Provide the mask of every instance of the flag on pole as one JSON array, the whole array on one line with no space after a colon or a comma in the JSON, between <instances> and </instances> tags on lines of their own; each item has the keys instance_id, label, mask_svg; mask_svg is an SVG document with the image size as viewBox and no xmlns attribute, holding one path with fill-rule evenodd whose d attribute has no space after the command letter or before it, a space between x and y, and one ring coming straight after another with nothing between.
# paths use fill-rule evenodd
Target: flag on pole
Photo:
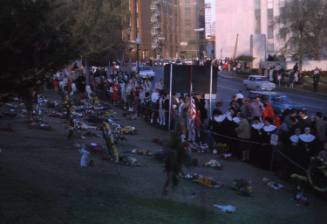
<instances>
[{"instance_id":1,"label":"flag on pole","mask_svg":"<svg viewBox=\"0 0 327 224\"><path fill-rule=\"evenodd\" d=\"M193 142L194 144L196 136L195 135L195 125L197 113L196 108L195 102L192 96L190 99L188 111L188 117L187 121L188 131L188 141Z\"/></svg>"},{"instance_id":2,"label":"flag on pole","mask_svg":"<svg viewBox=\"0 0 327 224\"><path fill-rule=\"evenodd\" d=\"M193 97L191 97L191 99L189 107L189 117L190 117L192 121L194 121L196 117L196 107L195 102Z\"/></svg>"}]
</instances>

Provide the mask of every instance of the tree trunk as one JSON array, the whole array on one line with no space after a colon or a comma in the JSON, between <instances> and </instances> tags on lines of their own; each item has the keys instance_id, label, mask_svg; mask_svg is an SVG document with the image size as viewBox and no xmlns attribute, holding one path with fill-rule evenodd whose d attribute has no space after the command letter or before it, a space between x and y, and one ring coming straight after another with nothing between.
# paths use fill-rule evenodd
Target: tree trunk
<instances>
[{"instance_id":1,"label":"tree trunk","mask_svg":"<svg viewBox=\"0 0 327 224\"><path fill-rule=\"evenodd\" d=\"M303 58L304 54L303 49L303 43L304 45L303 40L304 42L303 37L303 32L301 29L299 36L299 50L298 54L299 66L299 78L301 78L300 73L301 75L303 64Z\"/></svg>"}]
</instances>

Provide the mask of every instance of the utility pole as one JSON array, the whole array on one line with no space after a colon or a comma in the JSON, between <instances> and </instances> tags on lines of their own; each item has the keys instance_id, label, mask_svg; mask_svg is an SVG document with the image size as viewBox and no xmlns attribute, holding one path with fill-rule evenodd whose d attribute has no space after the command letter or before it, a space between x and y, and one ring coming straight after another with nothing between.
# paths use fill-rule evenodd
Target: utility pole
<instances>
[{"instance_id":1,"label":"utility pole","mask_svg":"<svg viewBox=\"0 0 327 224\"><path fill-rule=\"evenodd\" d=\"M236 57L238 45L238 42L239 34L237 34L236 39L235 45L234 48L233 57L231 58L235 59Z\"/></svg>"}]
</instances>

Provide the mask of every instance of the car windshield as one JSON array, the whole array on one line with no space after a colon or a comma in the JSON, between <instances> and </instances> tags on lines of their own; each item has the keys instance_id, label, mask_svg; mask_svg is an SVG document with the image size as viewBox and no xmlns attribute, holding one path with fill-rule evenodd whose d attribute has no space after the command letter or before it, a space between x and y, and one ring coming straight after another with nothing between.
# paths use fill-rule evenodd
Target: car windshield
<instances>
[{"instance_id":1,"label":"car windshield","mask_svg":"<svg viewBox=\"0 0 327 224\"><path fill-rule=\"evenodd\" d=\"M261 81L266 81L266 78L255 78L252 80L260 82Z\"/></svg>"}]
</instances>

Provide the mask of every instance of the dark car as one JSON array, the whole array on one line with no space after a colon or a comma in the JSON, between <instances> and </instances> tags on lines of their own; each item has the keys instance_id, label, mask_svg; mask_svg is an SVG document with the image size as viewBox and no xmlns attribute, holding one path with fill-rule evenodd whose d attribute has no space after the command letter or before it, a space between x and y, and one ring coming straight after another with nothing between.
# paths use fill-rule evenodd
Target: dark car
<instances>
[{"instance_id":1,"label":"dark car","mask_svg":"<svg viewBox=\"0 0 327 224\"><path fill-rule=\"evenodd\" d=\"M266 102L270 101L272 104L273 109L279 114L283 113L286 109L291 109L300 110L305 109L305 106L302 104L295 103L291 102L287 96L281 93L275 92L255 91L250 91L248 97L254 99L252 98L261 97L259 98L263 101L261 102Z\"/></svg>"}]
</instances>

